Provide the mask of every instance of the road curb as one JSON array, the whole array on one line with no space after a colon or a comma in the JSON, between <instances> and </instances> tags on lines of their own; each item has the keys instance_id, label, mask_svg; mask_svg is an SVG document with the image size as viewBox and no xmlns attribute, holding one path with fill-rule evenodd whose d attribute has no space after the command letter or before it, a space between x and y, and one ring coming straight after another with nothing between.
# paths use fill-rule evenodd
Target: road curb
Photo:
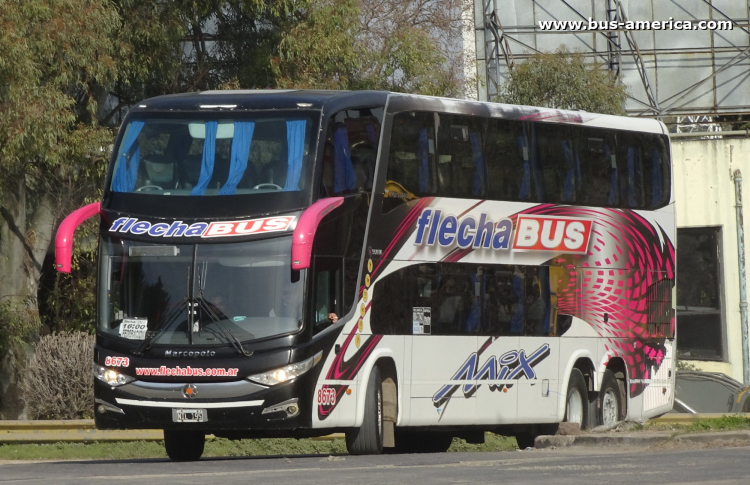
<instances>
[{"instance_id":1,"label":"road curb","mask_svg":"<svg viewBox=\"0 0 750 485\"><path fill-rule=\"evenodd\" d=\"M611 433L591 434L586 434L571 436L538 436L535 441L535 448L540 449L573 446L628 446L647 447L673 440L677 441L697 443L712 443L718 441L740 441L750 444L750 431L724 431L720 432L693 433L689 434L678 434L666 432Z\"/></svg>"}]
</instances>

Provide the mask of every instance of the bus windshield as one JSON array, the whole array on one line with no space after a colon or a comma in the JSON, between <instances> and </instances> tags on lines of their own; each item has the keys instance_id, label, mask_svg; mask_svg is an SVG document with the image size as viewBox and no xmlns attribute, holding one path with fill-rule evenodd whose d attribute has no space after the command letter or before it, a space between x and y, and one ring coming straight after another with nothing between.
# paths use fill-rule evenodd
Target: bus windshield
<instances>
[{"instance_id":1,"label":"bus windshield","mask_svg":"<svg viewBox=\"0 0 750 485\"><path fill-rule=\"evenodd\" d=\"M101 243L100 303L99 330L106 334L139 341L149 338L152 344L187 345L191 342L200 345L225 345L236 339L245 342L294 332L300 329L302 314L303 278L292 281L290 268L291 236L242 243L190 245L158 245L105 237Z\"/></svg>"},{"instance_id":2,"label":"bus windshield","mask_svg":"<svg viewBox=\"0 0 750 485\"><path fill-rule=\"evenodd\" d=\"M176 117L133 119L123 128L124 134L117 148L110 188L113 192L144 193L151 195L198 196L246 194L279 191L304 191L307 169L314 149L313 136L313 112L273 112L248 115L216 113L204 114L202 118Z\"/></svg>"}]
</instances>

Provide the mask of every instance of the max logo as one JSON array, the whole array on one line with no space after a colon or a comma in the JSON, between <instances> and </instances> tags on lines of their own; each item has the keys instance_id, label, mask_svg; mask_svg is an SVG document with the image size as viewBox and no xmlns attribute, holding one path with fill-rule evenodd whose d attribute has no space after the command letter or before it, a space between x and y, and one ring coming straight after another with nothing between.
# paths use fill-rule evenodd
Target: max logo
<instances>
[{"instance_id":1,"label":"max logo","mask_svg":"<svg viewBox=\"0 0 750 485\"><path fill-rule=\"evenodd\" d=\"M478 354L473 352L451 379L453 381L508 380L519 379L525 376L528 380L536 379L534 366L550 355L549 344L544 344L528 356L524 350L510 350L499 357L491 356L477 371ZM433 403L435 407L440 407L462 384L449 384L442 387L433 397ZM471 397L481 384L476 383L463 384L463 392L465 397ZM490 391L501 390L505 387L511 387L512 384L496 384L489 384Z\"/></svg>"},{"instance_id":2,"label":"max logo","mask_svg":"<svg viewBox=\"0 0 750 485\"><path fill-rule=\"evenodd\" d=\"M483 212L478 220L470 215L460 220L454 215L443 215L441 210L425 209L416 221L415 245L439 246L448 247L457 244L459 248L485 249L523 251L551 251L559 253L572 253L585 254L588 249L592 225L591 220L581 218L519 215L516 224L515 238L513 234L513 222L507 218L494 222Z\"/></svg>"}]
</instances>

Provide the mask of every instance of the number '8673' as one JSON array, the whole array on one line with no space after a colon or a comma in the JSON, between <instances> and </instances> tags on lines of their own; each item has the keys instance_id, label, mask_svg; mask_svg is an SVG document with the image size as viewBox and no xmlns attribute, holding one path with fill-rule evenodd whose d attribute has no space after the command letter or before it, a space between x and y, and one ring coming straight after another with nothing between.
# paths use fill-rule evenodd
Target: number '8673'
<instances>
[{"instance_id":1,"label":"number '8673'","mask_svg":"<svg viewBox=\"0 0 750 485\"><path fill-rule=\"evenodd\" d=\"M105 365L115 367L128 367L130 364L128 357L119 357L107 356L105 359Z\"/></svg>"},{"instance_id":2,"label":"number '8673'","mask_svg":"<svg viewBox=\"0 0 750 485\"><path fill-rule=\"evenodd\" d=\"M335 389L331 388L323 388L317 391L317 398L318 404L323 405L335 405L336 401L336 393Z\"/></svg>"}]
</instances>

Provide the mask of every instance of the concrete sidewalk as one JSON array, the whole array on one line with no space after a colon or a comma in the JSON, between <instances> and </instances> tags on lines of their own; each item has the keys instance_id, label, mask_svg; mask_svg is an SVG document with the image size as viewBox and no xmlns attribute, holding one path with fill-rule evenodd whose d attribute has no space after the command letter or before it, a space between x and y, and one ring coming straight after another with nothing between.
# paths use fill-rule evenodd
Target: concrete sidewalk
<instances>
[{"instance_id":1,"label":"concrete sidewalk","mask_svg":"<svg viewBox=\"0 0 750 485\"><path fill-rule=\"evenodd\" d=\"M750 445L750 431L729 431L682 434L671 432L654 432L644 431L642 432L618 432L571 435L539 436L535 441L535 448L540 449L555 447L578 446L623 446L648 447L669 441L695 443L708 443L733 441Z\"/></svg>"},{"instance_id":2,"label":"concrete sidewalk","mask_svg":"<svg viewBox=\"0 0 750 485\"><path fill-rule=\"evenodd\" d=\"M540 436L535 441L535 447L540 449L554 447L577 446L613 446L611 445L646 447L669 441L695 443L710 443L718 441L737 441L750 444L750 430L736 430L705 432L682 433L678 431L613 431L589 432L582 434L546 436ZM698 414L676 413L669 413L648 421L652 423L677 424L690 424L697 420L708 419L716 419L726 416L737 416L750 419L750 413L708 413Z\"/></svg>"}]
</instances>

